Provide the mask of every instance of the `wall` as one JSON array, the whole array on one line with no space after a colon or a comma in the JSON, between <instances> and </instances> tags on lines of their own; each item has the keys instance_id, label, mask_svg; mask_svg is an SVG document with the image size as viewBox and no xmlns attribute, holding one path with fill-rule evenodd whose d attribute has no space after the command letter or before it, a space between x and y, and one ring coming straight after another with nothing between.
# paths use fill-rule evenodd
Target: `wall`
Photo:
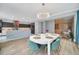
<instances>
[{"instance_id":1,"label":"wall","mask_svg":"<svg viewBox=\"0 0 79 59\"><path fill-rule=\"evenodd\" d=\"M35 22L35 34L46 33L46 30L48 30L48 32L53 32L54 34L55 30L55 24L54 20L50 20L50 21L39 22Z\"/></svg>"},{"instance_id":2,"label":"wall","mask_svg":"<svg viewBox=\"0 0 79 59\"><path fill-rule=\"evenodd\" d=\"M39 22L35 22L35 34L39 34L41 30L41 23Z\"/></svg>"},{"instance_id":3,"label":"wall","mask_svg":"<svg viewBox=\"0 0 79 59\"><path fill-rule=\"evenodd\" d=\"M74 16L74 42L76 42L76 29L77 17L77 11Z\"/></svg>"},{"instance_id":4,"label":"wall","mask_svg":"<svg viewBox=\"0 0 79 59\"><path fill-rule=\"evenodd\" d=\"M49 21L48 24L48 28L49 32L53 32L54 34L55 30L55 21L53 20L51 21Z\"/></svg>"},{"instance_id":5,"label":"wall","mask_svg":"<svg viewBox=\"0 0 79 59\"><path fill-rule=\"evenodd\" d=\"M77 20L76 24L77 22L76 27L76 42L78 45L79 47L79 11L77 11Z\"/></svg>"}]
</instances>

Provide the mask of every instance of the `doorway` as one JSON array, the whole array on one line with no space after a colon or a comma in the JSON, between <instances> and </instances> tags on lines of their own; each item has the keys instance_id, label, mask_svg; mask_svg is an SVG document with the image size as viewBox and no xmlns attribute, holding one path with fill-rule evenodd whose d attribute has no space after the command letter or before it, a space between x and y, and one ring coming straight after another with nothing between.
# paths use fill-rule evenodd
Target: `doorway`
<instances>
[{"instance_id":1,"label":"doorway","mask_svg":"<svg viewBox=\"0 0 79 59\"><path fill-rule=\"evenodd\" d=\"M0 33L2 33L2 20L0 20Z\"/></svg>"},{"instance_id":2,"label":"doorway","mask_svg":"<svg viewBox=\"0 0 79 59\"><path fill-rule=\"evenodd\" d=\"M35 23L31 23L30 26L32 35L33 34L35 34Z\"/></svg>"},{"instance_id":3,"label":"doorway","mask_svg":"<svg viewBox=\"0 0 79 59\"><path fill-rule=\"evenodd\" d=\"M55 33L60 34L63 38L73 38L74 34L74 17L70 18L72 19L63 19L65 18L57 19L55 21ZM67 32L70 31L70 33ZM72 40L73 40L74 39L72 39Z\"/></svg>"}]
</instances>

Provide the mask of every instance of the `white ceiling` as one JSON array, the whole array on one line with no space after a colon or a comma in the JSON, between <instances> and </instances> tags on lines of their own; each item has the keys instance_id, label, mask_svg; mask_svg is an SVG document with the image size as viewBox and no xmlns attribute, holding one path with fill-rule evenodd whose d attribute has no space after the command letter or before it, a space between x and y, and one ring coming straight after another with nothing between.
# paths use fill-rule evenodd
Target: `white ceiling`
<instances>
[{"instance_id":1,"label":"white ceiling","mask_svg":"<svg viewBox=\"0 0 79 59\"><path fill-rule=\"evenodd\" d=\"M42 6L42 4L40 3L0 3L0 17L5 18L6 18L6 21L9 17L9 20L8 21L17 19L24 22L33 22L34 20L38 20L36 14L37 16L37 13L41 10ZM69 15L74 14L75 11L79 9L79 4L75 3L46 3L45 6L47 11L50 12L51 17L47 18L49 19L53 19L54 17L52 16L57 16L58 14L62 14L63 16L65 13L65 11L70 13L71 14ZM73 12L71 12L72 9ZM64 13L64 14L63 14L63 13Z\"/></svg>"}]
</instances>

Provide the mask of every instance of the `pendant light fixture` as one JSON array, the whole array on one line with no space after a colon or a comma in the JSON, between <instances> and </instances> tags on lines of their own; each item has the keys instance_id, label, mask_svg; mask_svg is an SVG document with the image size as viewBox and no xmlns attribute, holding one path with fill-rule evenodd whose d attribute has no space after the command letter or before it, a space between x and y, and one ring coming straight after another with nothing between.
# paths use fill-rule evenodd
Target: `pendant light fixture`
<instances>
[{"instance_id":1,"label":"pendant light fixture","mask_svg":"<svg viewBox=\"0 0 79 59\"><path fill-rule=\"evenodd\" d=\"M41 8L37 14L37 18L40 19L45 19L49 17L50 15L50 14L46 8L46 4L44 3L43 2Z\"/></svg>"}]
</instances>

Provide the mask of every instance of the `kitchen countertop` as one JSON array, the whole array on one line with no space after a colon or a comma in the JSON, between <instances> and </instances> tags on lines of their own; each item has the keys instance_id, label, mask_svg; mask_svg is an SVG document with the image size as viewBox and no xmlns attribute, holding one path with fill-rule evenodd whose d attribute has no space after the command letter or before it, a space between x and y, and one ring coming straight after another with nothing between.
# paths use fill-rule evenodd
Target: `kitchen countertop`
<instances>
[{"instance_id":1,"label":"kitchen countertop","mask_svg":"<svg viewBox=\"0 0 79 59\"><path fill-rule=\"evenodd\" d=\"M15 38L9 38L5 35L1 36L0 37L0 43L4 43L10 41L19 39L23 39L19 37Z\"/></svg>"},{"instance_id":2,"label":"kitchen countertop","mask_svg":"<svg viewBox=\"0 0 79 59\"><path fill-rule=\"evenodd\" d=\"M31 31L21 31L17 30L19 31L15 31L8 33L6 34L8 35L0 35L0 43L3 43L8 41L20 39L29 37L31 35L30 32Z\"/></svg>"},{"instance_id":3,"label":"kitchen countertop","mask_svg":"<svg viewBox=\"0 0 79 59\"><path fill-rule=\"evenodd\" d=\"M9 39L6 35L0 35L0 43L2 43L12 40L14 40L14 37L13 39Z\"/></svg>"}]
</instances>

